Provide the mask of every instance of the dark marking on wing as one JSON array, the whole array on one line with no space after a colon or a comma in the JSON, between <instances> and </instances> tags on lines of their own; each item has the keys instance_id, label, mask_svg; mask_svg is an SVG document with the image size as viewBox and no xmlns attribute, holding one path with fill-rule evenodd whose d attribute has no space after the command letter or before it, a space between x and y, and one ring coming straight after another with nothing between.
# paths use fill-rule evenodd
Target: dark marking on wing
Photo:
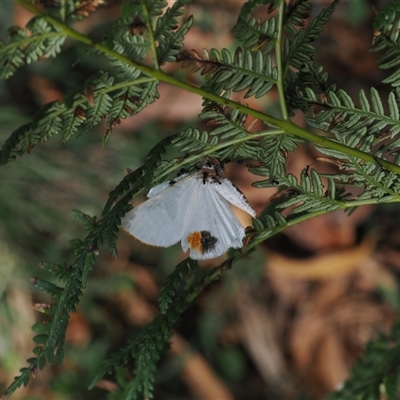
<instances>
[{"instance_id":1,"label":"dark marking on wing","mask_svg":"<svg viewBox=\"0 0 400 400\"><path fill-rule=\"evenodd\" d=\"M215 247L219 239L211 235L212 234L208 231L201 231L201 243L203 248L203 252L206 253L212 251Z\"/></svg>"},{"instance_id":2,"label":"dark marking on wing","mask_svg":"<svg viewBox=\"0 0 400 400\"><path fill-rule=\"evenodd\" d=\"M191 250L195 250L202 254L212 251L215 247L219 239L213 236L209 231L197 231L189 234L186 240Z\"/></svg>"}]
</instances>

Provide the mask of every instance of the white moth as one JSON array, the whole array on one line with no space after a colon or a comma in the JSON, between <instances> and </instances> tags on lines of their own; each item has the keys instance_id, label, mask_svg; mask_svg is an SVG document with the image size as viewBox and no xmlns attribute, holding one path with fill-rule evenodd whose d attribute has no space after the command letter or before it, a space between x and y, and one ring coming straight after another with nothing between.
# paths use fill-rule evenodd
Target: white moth
<instances>
[{"instance_id":1,"label":"white moth","mask_svg":"<svg viewBox=\"0 0 400 400\"><path fill-rule=\"evenodd\" d=\"M195 259L208 259L217 257L223 254L230 248L242 248L245 235L245 229L233 212L230 203L254 217L256 213L249 204L244 196L228 179L224 178L224 171L220 164L217 160L208 160L196 172L180 176L169 182L165 182L152 188L147 195L149 199L126 214L122 222L121 227L142 242L153 246L168 247L180 241L184 252L190 250L190 258Z\"/></svg>"}]
</instances>

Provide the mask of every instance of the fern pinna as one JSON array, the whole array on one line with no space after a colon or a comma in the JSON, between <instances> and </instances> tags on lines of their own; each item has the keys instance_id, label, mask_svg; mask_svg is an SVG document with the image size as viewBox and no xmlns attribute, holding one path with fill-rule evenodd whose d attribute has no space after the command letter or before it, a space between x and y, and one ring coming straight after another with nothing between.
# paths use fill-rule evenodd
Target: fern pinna
<instances>
[{"instance_id":1,"label":"fern pinna","mask_svg":"<svg viewBox=\"0 0 400 400\"><path fill-rule=\"evenodd\" d=\"M372 51L380 52L379 67L391 72L384 81L393 88L384 100L375 88L360 91L357 100L329 81L327 73L314 61L315 43L338 4L336 0L311 17L311 4L305 0L250 0L245 3L232 30L236 40L234 49L184 49L184 41L194 22L194 17L184 15L188 0L179 0L171 4L163 0L122 1L120 16L101 40L96 41L75 29L74 23L95 13L102 1L43 1L41 5L31 1L15 0L34 15L25 27L11 27L0 45L0 78L9 79L20 67L51 57L58 57L67 38L82 43L90 56L101 58L106 69L97 71L62 100L49 103L39 110L31 121L12 132L0 150L1 166L32 151L56 135L62 144L79 135L84 135L105 120L103 145L112 137L113 129L124 119L130 118L158 99L158 83L165 82L203 97L203 110L199 117L207 123L207 129L187 128L159 142L149 153L145 165L126 176L111 193L100 220L76 210L75 215L87 229L86 238L71 240L75 259L71 264L41 264L60 281L60 286L37 278L32 279L33 285L58 300L56 304L37 306L38 311L51 316L51 321L34 325L36 347L28 365L6 390L5 396L10 396L20 385L27 385L32 373L48 365L61 364L69 315L78 305L84 288L90 284L90 272L104 242L113 256L117 258L116 241L120 220L130 209L129 201L138 193L183 168L190 168L205 157L215 157L223 161L250 161L248 170L261 179L253 184L258 188L280 186L283 201L271 203L253 224L254 228L244 249L230 252L226 261L205 273L199 273L193 260L183 260L165 281L159 300L161 314L105 362L90 386L94 386L105 374L117 371L125 364L133 364L132 379L120 378L118 390L111 395L119 399L152 398L154 391L154 378L156 366L181 315L207 286L266 239L304 220L335 210L351 211L362 205L400 201L399 110L400 83L399 8L396 1L377 13ZM383 383L390 398L395 398L393 383L399 371L399 345L392 345L390 354L386 343L398 341L398 328L395 324L392 334L369 346L364 358L357 364L352 376L335 398L379 396L379 388ZM312 143L326 161L338 166L338 173L322 174L313 169L302 174L300 179L286 172L286 156L306 141ZM280 108L270 115L245 104L246 99L263 99L272 91L277 94ZM198 87L162 71L167 64L176 62L198 74ZM355 384L367 364L378 370L367 385ZM309 130L296 125L291 118L299 110L303 111ZM266 7L266 19L255 18L258 7ZM167 151L177 151L186 157L166 158ZM347 187L358 187L357 195L348 196ZM241 102L234 100L239 92L243 94ZM255 129L257 120L263 127ZM378 362L386 366L379 369Z\"/></svg>"}]
</instances>

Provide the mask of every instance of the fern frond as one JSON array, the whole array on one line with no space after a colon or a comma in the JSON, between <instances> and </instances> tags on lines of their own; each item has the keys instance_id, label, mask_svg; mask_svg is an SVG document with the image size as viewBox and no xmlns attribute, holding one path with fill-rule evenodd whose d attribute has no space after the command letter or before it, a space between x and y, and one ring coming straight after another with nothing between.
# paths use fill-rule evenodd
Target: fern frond
<instances>
[{"instance_id":1,"label":"fern frond","mask_svg":"<svg viewBox=\"0 0 400 400\"><path fill-rule=\"evenodd\" d=\"M383 53L378 60L379 67L383 69L389 69L397 67L400 65L400 36L399 32L400 28L400 8L394 3L380 11L377 15L374 23L375 35L371 52L383 52ZM398 67L393 73L383 80L384 83L388 83L395 87L400 86L400 79Z\"/></svg>"},{"instance_id":2,"label":"fern frond","mask_svg":"<svg viewBox=\"0 0 400 400\"><path fill-rule=\"evenodd\" d=\"M388 4L377 13L374 20L373 25L374 30L379 31L384 30L390 28L392 23L397 19L397 12L400 12L400 6L397 1L393 1L389 4Z\"/></svg>"},{"instance_id":3,"label":"fern frond","mask_svg":"<svg viewBox=\"0 0 400 400\"><path fill-rule=\"evenodd\" d=\"M188 0L178 0L169 8L165 12L157 21L153 39L158 42L157 53L157 59L160 66L166 62L172 62L176 61L178 53L183 46L183 40L193 23L193 18L191 17L179 27L179 17L183 15L183 6L188 3Z\"/></svg>"},{"instance_id":4,"label":"fern frond","mask_svg":"<svg viewBox=\"0 0 400 400\"><path fill-rule=\"evenodd\" d=\"M67 108L65 103L61 103L58 101L54 101L42 107L42 108L34 117L31 125L34 137L36 138L33 144L30 140L30 146L35 145L40 142L45 142L54 136L60 134L64 127L63 115ZM25 148L29 151L29 147ZM21 143L22 147L24 145Z\"/></svg>"},{"instance_id":5,"label":"fern frond","mask_svg":"<svg viewBox=\"0 0 400 400\"><path fill-rule=\"evenodd\" d=\"M218 137L218 157L223 160L249 159L258 158L261 148L259 140L251 138L251 133L247 131L244 125L247 119L247 115L236 110L225 107L218 106L217 104L209 103L205 107L200 117L208 120L207 124L215 128L209 131L210 135ZM225 146L224 143L229 144Z\"/></svg>"},{"instance_id":6,"label":"fern frond","mask_svg":"<svg viewBox=\"0 0 400 400\"><path fill-rule=\"evenodd\" d=\"M62 293L64 289L50 282L41 279L36 277L32 277L34 278L31 278L31 282L36 288L49 294L51 298L59 298Z\"/></svg>"},{"instance_id":7,"label":"fern frond","mask_svg":"<svg viewBox=\"0 0 400 400\"><path fill-rule=\"evenodd\" d=\"M248 133L244 127L247 118L247 114L241 113L237 110L233 110L225 106L220 106L214 103L209 103L203 110L203 111L200 115L201 118L207 120L207 125L214 127L218 126L211 130L210 135L219 136L220 139L227 139L233 137L239 138L242 137L247 136Z\"/></svg>"},{"instance_id":8,"label":"fern frond","mask_svg":"<svg viewBox=\"0 0 400 400\"><path fill-rule=\"evenodd\" d=\"M317 39L323 30L323 26L329 21L331 15L334 11L339 0L334 0L330 5L322 10L319 15L314 18L308 26L297 31L292 27L293 22L291 18L288 19L288 28L291 32L295 31L295 37L285 40L283 54L283 70L287 72L290 66L299 69L312 60L312 57L316 50L310 43ZM304 2L300 1L298 5L299 9L294 14L294 18L297 24L301 21L308 8ZM291 78L293 79L295 75L290 73Z\"/></svg>"},{"instance_id":9,"label":"fern frond","mask_svg":"<svg viewBox=\"0 0 400 400\"><path fill-rule=\"evenodd\" d=\"M113 98L109 93L112 89L114 78L106 73L99 73L98 75L93 77L86 82L84 89L89 106L86 113L84 124L85 132L97 125L104 118L108 115L114 102Z\"/></svg>"},{"instance_id":10,"label":"fern frond","mask_svg":"<svg viewBox=\"0 0 400 400\"><path fill-rule=\"evenodd\" d=\"M134 377L128 383L127 381L124 390L115 394L119 399L152 398L154 377L154 373L156 368L156 364L160 358L163 351L171 334L171 330L176 324L183 309L179 301L169 304L164 313L154 318L152 322L142 329L140 333L129 341L126 345L122 347L103 364L99 372L90 385L89 389L94 387L97 383L105 374L109 374L115 369L126 363L131 359L135 360Z\"/></svg>"},{"instance_id":11,"label":"fern frond","mask_svg":"<svg viewBox=\"0 0 400 400\"><path fill-rule=\"evenodd\" d=\"M384 169L379 163L363 163L356 159L350 158L347 168L349 171L349 175L330 175L338 184L349 185L359 187L363 191L354 199L361 200L380 200L392 198L400 199L399 191L400 187L400 180L398 175Z\"/></svg>"},{"instance_id":12,"label":"fern frond","mask_svg":"<svg viewBox=\"0 0 400 400\"><path fill-rule=\"evenodd\" d=\"M400 352L400 324L398 320L393 326L389 335L382 335L376 340L369 343L364 353L356 363L352 370L350 378L346 381L341 389L334 393L328 396L328 400L351 400L357 398L381 398L382 391L386 391L386 398L392 400L397 399L396 383L400 373L400 366L399 362Z\"/></svg>"},{"instance_id":13,"label":"fern frond","mask_svg":"<svg viewBox=\"0 0 400 400\"><path fill-rule=\"evenodd\" d=\"M280 212L275 211L273 214L269 212L264 212L258 219L253 219L253 223L256 234L254 235L253 240L257 242L262 241L272 236L280 230L287 226L288 222L283 216Z\"/></svg>"},{"instance_id":14,"label":"fern frond","mask_svg":"<svg viewBox=\"0 0 400 400\"><path fill-rule=\"evenodd\" d=\"M294 36L298 33L298 28L301 28L305 26L305 20L309 18L309 13L311 6L308 2L308 0L297 0L286 3L285 12L283 20L283 26L286 31L290 34Z\"/></svg>"},{"instance_id":15,"label":"fern frond","mask_svg":"<svg viewBox=\"0 0 400 400\"><path fill-rule=\"evenodd\" d=\"M54 305L46 307L41 306L40 308L34 307L38 310L52 316L52 320L45 323L37 323L31 328L35 333L39 333L32 339L38 346L33 350L36 357L32 357L27 360L29 366L20 370L21 375L14 378L14 382L8 387L4 395L10 395L22 385L27 386L30 376L38 369L43 369L47 364L52 366L53 362L60 366L63 356L62 348L64 341L65 331L68 324L69 312L74 311L74 302L77 298L66 296L65 290L69 290L68 285L63 288L51 283L38 278L32 278L31 281L34 286L47 293L53 298L57 298L59 302L57 306ZM49 264L45 264L40 265L51 272L55 272L55 275L59 277L63 276L71 280L71 275L65 266L60 266L49 268ZM64 306L60 313L60 303ZM62 315L62 320L56 319ZM75 292L71 291L71 295Z\"/></svg>"},{"instance_id":16,"label":"fern frond","mask_svg":"<svg viewBox=\"0 0 400 400\"><path fill-rule=\"evenodd\" d=\"M29 64L43 58L55 57L60 51L61 47L67 36L62 32L51 25L44 19L40 17L35 17L28 22L25 29L18 27L13 27L8 30L8 39L6 42L0 41L0 79L6 79L13 75L17 69L26 64Z\"/></svg>"},{"instance_id":17,"label":"fern frond","mask_svg":"<svg viewBox=\"0 0 400 400\"><path fill-rule=\"evenodd\" d=\"M265 21L261 21L252 17L251 13L254 8L261 5L269 5L269 13L278 6L278 0L253 0L247 2L242 8L237 22L233 28L232 31L237 39L245 49L252 50L250 49L256 50L260 49L264 54L268 54L272 49L277 36L277 21L275 17L271 17Z\"/></svg>"},{"instance_id":18,"label":"fern frond","mask_svg":"<svg viewBox=\"0 0 400 400\"><path fill-rule=\"evenodd\" d=\"M168 308L174 301L177 292L177 288L182 287L182 279L186 278L190 272L195 270L197 266L197 262L189 258L183 261L176 266L174 272L169 275L166 279L161 289L160 294L158 301L161 312L164 314L168 312Z\"/></svg>"},{"instance_id":19,"label":"fern frond","mask_svg":"<svg viewBox=\"0 0 400 400\"><path fill-rule=\"evenodd\" d=\"M263 144L262 160L263 160L268 170L268 177L269 175L268 183L270 183L274 180L278 180L280 183L280 178L285 176L286 172L285 167L287 154L295 150L302 141L294 136L286 134L275 135L266 137Z\"/></svg>"},{"instance_id":20,"label":"fern frond","mask_svg":"<svg viewBox=\"0 0 400 400\"><path fill-rule=\"evenodd\" d=\"M272 61L270 56L263 56L261 52L258 51L252 54L247 50L242 51L239 47L235 53L233 61L227 59L229 53L225 53L226 61L224 60L227 65L230 65L230 69L234 73L230 76L226 73L222 76L217 76L215 79L216 84L220 84L226 82L222 87L223 90L229 90L238 91L247 90L245 98L253 96L257 98L266 94L276 82L277 76L276 68L272 66Z\"/></svg>"},{"instance_id":21,"label":"fern frond","mask_svg":"<svg viewBox=\"0 0 400 400\"><path fill-rule=\"evenodd\" d=\"M153 103L159 96L157 90L158 81L150 79L145 79L142 83L140 78L137 79L138 84L126 85L120 89L117 90L114 96L114 100L107 116L107 131L105 135L105 141L107 140L116 125L120 123L122 119L125 119L139 112L149 104ZM138 70L135 75L139 76Z\"/></svg>"},{"instance_id":22,"label":"fern frond","mask_svg":"<svg viewBox=\"0 0 400 400\"><path fill-rule=\"evenodd\" d=\"M172 141L172 145L179 148L181 152L192 152L202 150L209 150L218 144L218 137L214 137L210 139L209 134L205 131L201 132L197 129L190 128L178 134L176 138Z\"/></svg>"},{"instance_id":23,"label":"fern frond","mask_svg":"<svg viewBox=\"0 0 400 400\"><path fill-rule=\"evenodd\" d=\"M150 48L150 42L148 36L140 34L142 32L135 32L130 29L130 25L133 20L129 17L122 18L122 17L114 23L110 34L106 39L104 44L119 54L124 56L131 60L138 62L142 62L149 52ZM133 66L111 55L107 54L110 63L118 72L123 77L127 80L132 80L137 78L141 73Z\"/></svg>"},{"instance_id":24,"label":"fern frond","mask_svg":"<svg viewBox=\"0 0 400 400\"><path fill-rule=\"evenodd\" d=\"M399 189L400 191L400 176L384 168L379 160L385 160L385 156L382 159L382 155L390 151L384 147L376 151L376 162L372 163L363 162L356 158L321 147L317 147L318 151L331 157L340 166L340 170L347 173L331 174L323 174L321 175L334 180L336 185L351 186L358 187L362 192L347 201L367 201L374 202L400 200ZM359 140L361 140L360 136L355 135L349 140L357 146ZM396 153L398 153L398 148L396 145ZM333 190L329 189L330 193Z\"/></svg>"},{"instance_id":25,"label":"fern frond","mask_svg":"<svg viewBox=\"0 0 400 400\"><path fill-rule=\"evenodd\" d=\"M65 340L65 334L68 324L69 314L75 311L90 271L94 264L99 245L106 241L111 252L115 258L117 254L115 244L119 225L123 216L130 208L128 203L134 194L128 192L116 202L107 212L99 222L95 224L95 219L90 217L89 232L84 240L77 239L70 242L74 249L75 259L69 268L59 265L55 267L48 264L42 264L46 269L55 272L56 276L65 278L65 285L63 289L50 283L34 278L33 283L40 288L57 297L58 301L57 305L49 308L46 312L53 315L52 321L45 333L35 336L34 341L41 345L34 350L38 357L29 359L29 367L21 370L21 375L15 379L14 383L9 386L6 393L10 395L19 387L28 383L29 377L37 368L42 369L47 365L60 364L63 358L63 348ZM140 171L132 174L130 178L142 175ZM111 196L108 203L113 204ZM80 217L87 219L80 212ZM121 193L121 187L116 191ZM121 185L125 187L126 183Z\"/></svg>"},{"instance_id":26,"label":"fern frond","mask_svg":"<svg viewBox=\"0 0 400 400\"><path fill-rule=\"evenodd\" d=\"M29 139L32 133L31 124L25 124L13 132L10 136L5 142L0 150L0 164L4 165L18 156L23 154L31 149L30 143ZM28 142L25 144L21 146L21 142Z\"/></svg>"},{"instance_id":27,"label":"fern frond","mask_svg":"<svg viewBox=\"0 0 400 400\"><path fill-rule=\"evenodd\" d=\"M41 262L39 265L42 269L49 272L55 276L58 280L65 281L71 271L71 266L67 266L64 262L64 264L58 264L45 262Z\"/></svg>"},{"instance_id":28,"label":"fern frond","mask_svg":"<svg viewBox=\"0 0 400 400\"><path fill-rule=\"evenodd\" d=\"M357 148L368 153L372 151L375 157L384 157L396 152L396 148L390 142L396 142L397 136L400 131L398 96L398 91L390 92L387 102L389 110L388 116L385 112L385 107L380 95L376 89L371 88L369 99L362 89L359 94L360 107L356 106L354 101L344 90L339 90L333 85L328 88L326 86L326 75L321 68L315 68L312 64L308 64L299 72L296 85L296 92L291 93L293 103L302 109L308 116L305 120L312 126L327 131L334 135L337 141L353 148ZM342 158L338 153L330 149L326 149L321 151L333 157ZM377 148L375 146L385 139L385 147ZM310 77L314 78L312 83ZM355 158L353 161L357 163Z\"/></svg>"},{"instance_id":29,"label":"fern frond","mask_svg":"<svg viewBox=\"0 0 400 400\"><path fill-rule=\"evenodd\" d=\"M13 159L27 152L29 153L37 144L45 142L55 135L63 135L63 143L74 134L76 133L79 126L84 123L86 116L84 109L85 97L78 93L69 97L71 104L69 109L65 103L60 103L57 101L45 105L34 117L32 123L27 124L13 132L5 142L0 151L0 156L1 164L4 164Z\"/></svg>"},{"instance_id":30,"label":"fern frond","mask_svg":"<svg viewBox=\"0 0 400 400\"><path fill-rule=\"evenodd\" d=\"M103 209L102 216L108 215L112 207L116 205L117 201L121 200L124 196L128 196L127 202L138 192L141 186L143 186L143 180L142 182L144 172L143 168L139 168L130 173L124 177L120 183L116 186L114 190L110 192L108 200L106 204Z\"/></svg>"},{"instance_id":31,"label":"fern frond","mask_svg":"<svg viewBox=\"0 0 400 400\"><path fill-rule=\"evenodd\" d=\"M176 57L181 47L183 39L194 21L190 18L179 27L179 17L184 14L182 8L189 0L178 0L169 8L163 14L163 10L168 3L164 1L159 1L149 2L141 1L140 4L130 4L126 1L123 7L122 17L113 28L112 40L108 38L107 42L118 54L122 54L131 59L141 63L151 48L155 49L157 54L157 66L167 62L176 61ZM126 73L130 80L135 77L135 68L127 65L119 60L111 58L113 64ZM156 25L153 33L152 20L153 16L160 16L156 21Z\"/></svg>"},{"instance_id":32,"label":"fern frond","mask_svg":"<svg viewBox=\"0 0 400 400\"><path fill-rule=\"evenodd\" d=\"M63 128L60 133L62 136L60 143L63 144L73 136L78 133L78 130L82 124L83 126L87 114L86 110L87 110L86 100L81 93L74 93L66 98L65 102L70 104L63 114ZM36 141L39 142L39 140Z\"/></svg>"},{"instance_id":33,"label":"fern frond","mask_svg":"<svg viewBox=\"0 0 400 400\"><path fill-rule=\"evenodd\" d=\"M107 117L107 130L104 137L108 138L114 128L121 120L141 111L146 105L154 101L158 97L157 88L157 82L150 78L123 83L114 82L114 78L105 72L101 72L86 81L83 90L70 93L62 104L58 101L45 105L34 117L32 123L24 126L13 132L5 142L0 151L0 162L4 164L20 155L31 151L36 144L45 142L54 136L61 135L61 143L65 142L75 135L86 132L98 124L103 118Z\"/></svg>"},{"instance_id":34,"label":"fern frond","mask_svg":"<svg viewBox=\"0 0 400 400\"><path fill-rule=\"evenodd\" d=\"M306 115L319 113L321 110L328 109L325 107L326 99L326 93L336 90L336 85L328 85L328 75L324 70L322 66L316 67L313 63L309 62L304 65L297 73L291 84L287 88L288 107L290 110L301 109ZM298 95L298 91L310 91L315 94L315 98L318 99L317 102L313 103L308 102L303 94Z\"/></svg>"},{"instance_id":35,"label":"fern frond","mask_svg":"<svg viewBox=\"0 0 400 400\"><path fill-rule=\"evenodd\" d=\"M72 213L75 218L88 230L94 228L96 224L96 216L92 217L80 211L75 209L76 210L72 210Z\"/></svg>"},{"instance_id":36,"label":"fern frond","mask_svg":"<svg viewBox=\"0 0 400 400\"><path fill-rule=\"evenodd\" d=\"M215 49L211 49L210 53L204 50L202 58L196 51L180 53L179 61L184 61L183 66L193 65L193 71L203 69L202 74L208 74L213 73L209 80L205 83L204 88L211 90L215 93L220 94L224 91L232 90L237 92L247 90L244 96L245 98L255 96L256 98L264 96L276 83L277 75L276 68L272 66L272 61L271 56L265 55L260 51L253 52L237 48L233 57L227 49L222 49L221 53Z\"/></svg>"},{"instance_id":37,"label":"fern frond","mask_svg":"<svg viewBox=\"0 0 400 400\"><path fill-rule=\"evenodd\" d=\"M176 160L172 160L168 163L161 158L166 153L168 146L170 146L176 136L177 135L171 135L159 141L147 154L146 159L143 177L143 184L145 190L149 190L151 185L155 183L154 180L154 176L157 169L161 169L166 170L172 165L176 164Z\"/></svg>"},{"instance_id":38,"label":"fern frond","mask_svg":"<svg viewBox=\"0 0 400 400\"><path fill-rule=\"evenodd\" d=\"M244 124L247 118L247 115L236 110L229 109L228 107L222 107L210 102L206 102L206 105L200 117L207 120L208 125L214 129L201 132L199 130L190 128L178 134L172 141L173 147L179 147L181 152L201 152L210 155L216 156L222 160L251 159L258 158L259 154L262 149L259 140L252 138L250 133L246 130Z\"/></svg>"},{"instance_id":39,"label":"fern frond","mask_svg":"<svg viewBox=\"0 0 400 400\"><path fill-rule=\"evenodd\" d=\"M345 141L346 137L349 145L356 146L360 146L364 140L362 149L369 152L372 144L377 143L382 132L385 132L385 138L393 139L400 131L400 123L397 117L399 113L398 99L394 91L389 95L387 103L389 106L389 115L385 115L383 102L379 94L376 89L371 88L369 101L363 89L359 94L360 108L356 107L350 96L342 90L328 92L322 103L318 98L315 92L308 90L304 93L303 100L306 100L311 107L321 106L312 118L308 117L307 121L317 125L322 129L328 129L340 140Z\"/></svg>"},{"instance_id":40,"label":"fern frond","mask_svg":"<svg viewBox=\"0 0 400 400\"><path fill-rule=\"evenodd\" d=\"M324 211L328 212L343 208L344 205L341 201L334 198L335 194L333 180L331 177L330 190L324 190L324 186L319 175L315 170L311 169L310 172L304 170L300 178L300 182L298 182L295 176L288 174L286 178L280 180L280 185L281 184L295 190L296 195L278 205L277 208L281 209L285 209L292 206L296 206L292 210L293 215L306 212L309 213Z\"/></svg>"},{"instance_id":41,"label":"fern frond","mask_svg":"<svg viewBox=\"0 0 400 400\"><path fill-rule=\"evenodd\" d=\"M121 367L122 364L126 364L131 359L135 362L133 379L124 382L124 389L113 394L115 399L127 399L152 398L153 394L154 373L156 368L156 364L160 358L165 349L172 330L178 321L180 316L191 304L201 290L219 276L221 268L214 268L203 277L200 280L196 285L191 285L188 289L184 290L171 301L171 297L175 293L175 283L181 283L181 275L184 276L190 271L194 271L196 266L196 262L192 260L185 260L177 266L173 274L173 278L168 278L168 282L165 282L159 302L164 305L162 314L154 318L152 322L143 328L139 334L132 338L129 342L110 357L103 365L98 374L91 383L89 388L93 388L96 384L105 374L109 374Z\"/></svg>"},{"instance_id":42,"label":"fern frond","mask_svg":"<svg viewBox=\"0 0 400 400\"><path fill-rule=\"evenodd\" d=\"M288 218L288 220L294 219L298 215L328 212L344 208L346 204L336 197L336 184L333 177L329 177L326 188L321 179L321 175L314 170L307 167L303 171L300 177L300 183L294 175L290 174L276 178L284 189L271 198L272 201L279 199L279 203L274 206L275 214L273 221L277 221L280 223L268 225L268 229L256 229L265 233L271 234L271 228L275 228L279 226L284 226L288 223L284 217L277 211L291 208L291 213ZM266 181L255 182L253 185L257 187L263 187L270 186L270 180ZM270 211L268 207L259 219L262 221L270 216Z\"/></svg>"}]
</instances>

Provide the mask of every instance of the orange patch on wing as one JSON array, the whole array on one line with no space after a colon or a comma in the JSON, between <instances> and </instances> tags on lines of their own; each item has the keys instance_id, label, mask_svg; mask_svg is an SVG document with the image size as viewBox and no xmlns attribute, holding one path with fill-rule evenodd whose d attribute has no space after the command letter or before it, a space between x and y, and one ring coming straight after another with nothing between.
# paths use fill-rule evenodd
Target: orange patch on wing
<instances>
[{"instance_id":1,"label":"orange patch on wing","mask_svg":"<svg viewBox=\"0 0 400 400\"><path fill-rule=\"evenodd\" d=\"M203 247L201 242L202 240L202 233L200 232L194 232L190 234L189 234L187 238L187 242L191 250L196 250L201 253L203 253Z\"/></svg>"}]
</instances>

